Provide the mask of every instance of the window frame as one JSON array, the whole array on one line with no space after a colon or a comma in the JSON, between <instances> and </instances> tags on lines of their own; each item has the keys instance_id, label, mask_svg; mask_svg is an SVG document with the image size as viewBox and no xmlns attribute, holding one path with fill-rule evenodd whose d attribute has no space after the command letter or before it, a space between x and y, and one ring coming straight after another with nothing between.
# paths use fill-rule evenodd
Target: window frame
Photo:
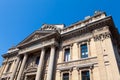
<instances>
[{"instance_id":1,"label":"window frame","mask_svg":"<svg viewBox=\"0 0 120 80\"><path fill-rule=\"evenodd\" d=\"M80 48L79 48L81 52L80 52L80 57L83 59L83 58L88 58L89 57L89 52L88 52L88 44L86 43L80 45ZM82 56L84 52L85 55L84 56ZM86 55L87 52L87 55ZM82 49L84 49L82 50ZM83 47L83 48L82 47ZM85 47L85 48L84 48Z\"/></svg>"},{"instance_id":2,"label":"window frame","mask_svg":"<svg viewBox=\"0 0 120 80\"><path fill-rule=\"evenodd\" d=\"M86 41L78 42L77 46L78 44L78 51L79 55L78 53L78 58L82 59L84 59L84 58L82 58L81 53L81 45L87 44L88 57L85 58L88 58L90 57L90 40L84 40Z\"/></svg>"},{"instance_id":3,"label":"window frame","mask_svg":"<svg viewBox=\"0 0 120 80\"><path fill-rule=\"evenodd\" d=\"M68 72L63 72L62 75L62 80L64 80L64 74L68 74L68 80L70 80L70 73Z\"/></svg>"},{"instance_id":4,"label":"window frame","mask_svg":"<svg viewBox=\"0 0 120 80\"><path fill-rule=\"evenodd\" d=\"M89 79L91 80L91 71L88 69L84 69L86 70L81 70L80 72L81 76L80 74L81 78L81 80L82 80L82 72L88 71L89 73Z\"/></svg>"},{"instance_id":5,"label":"window frame","mask_svg":"<svg viewBox=\"0 0 120 80\"><path fill-rule=\"evenodd\" d=\"M70 47L66 48L64 50L64 62L69 62L71 60L70 56L71 58L71 54ZM69 56L68 54L67 56L68 59L66 61L66 56L67 52L66 54L66 51L68 48L69 50Z\"/></svg>"}]
</instances>

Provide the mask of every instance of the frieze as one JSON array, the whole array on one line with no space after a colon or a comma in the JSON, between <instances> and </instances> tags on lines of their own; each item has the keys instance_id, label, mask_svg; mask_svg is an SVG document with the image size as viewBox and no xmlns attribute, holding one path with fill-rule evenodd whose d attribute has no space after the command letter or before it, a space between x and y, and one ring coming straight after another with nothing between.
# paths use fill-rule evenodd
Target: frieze
<instances>
[{"instance_id":1,"label":"frieze","mask_svg":"<svg viewBox=\"0 0 120 80\"><path fill-rule=\"evenodd\" d=\"M103 41L105 39L110 38L110 33L108 32L107 32L94 36L94 41L99 41L99 40Z\"/></svg>"},{"instance_id":2,"label":"frieze","mask_svg":"<svg viewBox=\"0 0 120 80\"><path fill-rule=\"evenodd\" d=\"M52 39L38 43L25 48L20 50L19 53L20 54L28 52L33 50L47 46L54 44L54 45L58 45L58 44L55 40L54 38Z\"/></svg>"},{"instance_id":3,"label":"frieze","mask_svg":"<svg viewBox=\"0 0 120 80\"><path fill-rule=\"evenodd\" d=\"M76 42L78 43L84 41L89 40L93 37L92 34L93 33L89 33L79 36L69 39L65 40L62 42L62 46L66 46Z\"/></svg>"}]
</instances>

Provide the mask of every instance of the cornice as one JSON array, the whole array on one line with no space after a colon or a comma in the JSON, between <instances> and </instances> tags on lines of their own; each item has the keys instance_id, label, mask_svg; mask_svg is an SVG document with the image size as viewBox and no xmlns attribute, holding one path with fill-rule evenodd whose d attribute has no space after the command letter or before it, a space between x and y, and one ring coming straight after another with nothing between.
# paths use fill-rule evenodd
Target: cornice
<instances>
[{"instance_id":1,"label":"cornice","mask_svg":"<svg viewBox=\"0 0 120 80\"><path fill-rule=\"evenodd\" d=\"M4 58L14 56L18 54L18 51L14 51L16 52L6 53L1 56Z\"/></svg>"},{"instance_id":2,"label":"cornice","mask_svg":"<svg viewBox=\"0 0 120 80\"><path fill-rule=\"evenodd\" d=\"M114 24L110 25L111 22L112 24L112 18L113 17L109 16L105 18L94 22L92 23L90 23L86 25L83 27L81 27L77 29L75 29L66 33L62 34L61 35L61 36L63 40L68 39L72 37L79 36L83 34L90 33L92 33L93 30L106 26L114 26L112 25Z\"/></svg>"},{"instance_id":3,"label":"cornice","mask_svg":"<svg viewBox=\"0 0 120 80\"><path fill-rule=\"evenodd\" d=\"M103 19L107 17L105 12L98 12L100 13L96 13L92 16L91 16L88 18L86 19L85 17L85 20L82 20L75 23L61 30L61 34L67 33L68 32L74 29L76 29L81 28L90 23L92 23L99 20Z\"/></svg>"},{"instance_id":4,"label":"cornice","mask_svg":"<svg viewBox=\"0 0 120 80\"><path fill-rule=\"evenodd\" d=\"M31 45L36 43L40 41L44 41L44 40L53 38L53 37L57 39L61 36L60 35L58 31L53 31L53 32L44 36L42 36L39 38L35 40L32 40L28 42L21 44L17 45L18 49L19 48Z\"/></svg>"}]
</instances>

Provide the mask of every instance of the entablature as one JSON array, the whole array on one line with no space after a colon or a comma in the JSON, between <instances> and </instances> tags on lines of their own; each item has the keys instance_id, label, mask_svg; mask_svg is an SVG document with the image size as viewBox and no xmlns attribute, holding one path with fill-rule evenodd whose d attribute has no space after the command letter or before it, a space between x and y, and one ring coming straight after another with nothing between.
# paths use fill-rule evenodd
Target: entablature
<instances>
[{"instance_id":1,"label":"entablature","mask_svg":"<svg viewBox=\"0 0 120 80\"><path fill-rule=\"evenodd\" d=\"M4 58L8 58L9 57L16 56L18 53L18 51L17 51L10 53L6 53L1 56Z\"/></svg>"},{"instance_id":2,"label":"entablature","mask_svg":"<svg viewBox=\"0 0 120 80\"><path fill-rule=\"evenodd\" d=\"M58 31L38 31L34 33L29 36L27 37L29 38L27 38L21 42L21 43L16 46L21 49L22 48L35 44L39 42L41 42L49 39L54 38L57 40L59 40L60 35ZM47 33L45 33L42 32L46 32ZM44 33L43 34L42 34L40 33Z\"/></svg>"},{"instance_id":3,"label":"entablature","mask_svg":"<svg viewBox=\"0 0 120 80\"><path fill-rule=\"evenodd\" d=\"M95 13L95 15L91 17L89 15L89 19L88 17L86 18L85 19L85 20L77 22L78 23L73 24L68 27L63 29L61 32L61 34L67 33L73 30L77 30L76 29L84 27L89 24L97 21L102 19L106 18L106 13L104 12L99 12Z\"/></svg>"},{"instance_id":4,"label":"entablature","mask_svg":"<svg viewBox=\"0 0 120 80\"><path fill-rule=\"evenodd\" d=\"M54 39L56 38L53 38L51 39L37 43L30 46L28 46L24 48L20 49L19 54L23 54L26 53L37 50L41 48L46 47L53 45L58 46L59 43Z\"/></svg>"},{"instance_id":5,"label":"entablature","mask_svg":"<svg viewBox=\"0 0 120 80\"><path fill-rule=\"evenodd\" d=\"M95 22L88 24L83 27L73 30L70 31L66 33L62 34L61 33L61 37L62 41L75 37L84 35L88 33L92 33L94 30L107 26L112 27L108 25L110 25L111 22L112 24L112 17L111 16L107 16L109 17L105 17L104 19L101 19Z\"/></svg>"}]
</instances>

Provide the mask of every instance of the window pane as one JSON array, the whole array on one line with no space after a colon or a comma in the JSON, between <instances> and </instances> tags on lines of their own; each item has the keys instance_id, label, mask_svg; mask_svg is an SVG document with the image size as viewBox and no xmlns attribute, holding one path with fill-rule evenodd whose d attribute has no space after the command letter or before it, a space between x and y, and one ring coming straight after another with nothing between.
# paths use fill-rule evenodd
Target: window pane
<instances>
[{"instance_id":1,"label":"window pane","mask_svg":"<svg viewBox=\"0 0 120 80\"><path fill-rule=\"evenodd\" d=\"M69 80L69 73L64 73L63 76L63 80Z\"/></svg>"},{"instance_id":2,"label":"window pane","mask_svg":"<svg viewBox=\"0 0 120 80\"><path fill-rule=\"evenodd\" d=\"M68 48L69 49L65 49L64 58L65 62L69 61L70 59L70 49Z\"/></svg>"},{"instance_id":3,"label":"window pane","mask_svg":"<svg viewBox=\"0 0 120 80\"><path fill-rule=\"evenodd\" d=\"M87 44L83 44L82 46L81 44L81 58L85 58L88 57L88 51Z\"/></svg>"},{"instance_id":4,"label":"window pane","mask_svg":"<svg viewBox=\"0 0 120 80\"><path fill-rule=\"evenodd\" d=\"M36 63L38 66L39 62L40 57L37 57L36 59Z\"/></svg>"},{"instance_id":5,"label":"window pane","mask_svg":"<svg viewBox=\"0 0 120 80\"><path fill-rule=\"evenodd\" d=\"M90 80L90 76L89 71L82 71L82 80Z\"/></svg>"}]
</instances>

